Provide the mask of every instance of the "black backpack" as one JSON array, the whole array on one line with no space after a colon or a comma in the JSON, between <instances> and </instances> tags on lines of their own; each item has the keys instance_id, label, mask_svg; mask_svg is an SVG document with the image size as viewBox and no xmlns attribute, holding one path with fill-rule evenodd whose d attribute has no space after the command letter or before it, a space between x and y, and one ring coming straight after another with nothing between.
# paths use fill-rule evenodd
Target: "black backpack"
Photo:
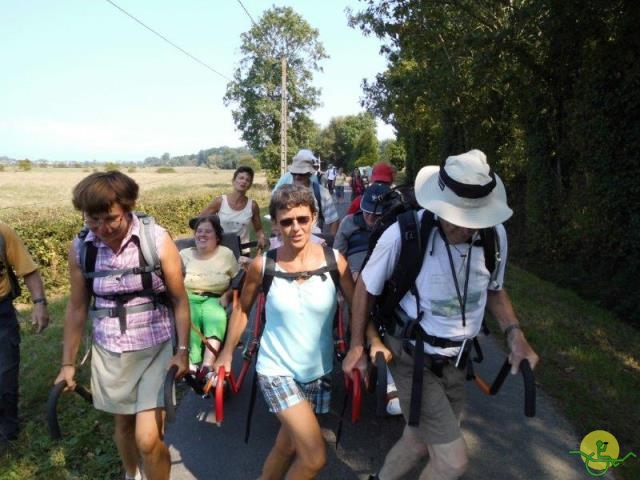
<instances>
[{"instance_id":1,"label":"black backpack","mask_svg":"<svg viewBox=\"0 0 640 480\"><path fill-rule=\"evenodd\" d=\"M421 208L416 202L413 187L404 185L394 188L379 201L383 204L383 213L376 223L370 238L368 254L363 264L363 269L383 232L397 221L399 226L401 235L401 245L400 254L391 277L385 283L382 293L377 298L373 313L375 321L384 332L397 333L399 329L396 320L395 310L406 293L411 291L416 295L415 282L424 261L428 240L433 228L437 227L435 215L426 209L420 222L417 213ZM480 242L484 250L485 266L494 279L501 261L499 240L494 226L480 230Z\"/></svg>"}]
</instances>

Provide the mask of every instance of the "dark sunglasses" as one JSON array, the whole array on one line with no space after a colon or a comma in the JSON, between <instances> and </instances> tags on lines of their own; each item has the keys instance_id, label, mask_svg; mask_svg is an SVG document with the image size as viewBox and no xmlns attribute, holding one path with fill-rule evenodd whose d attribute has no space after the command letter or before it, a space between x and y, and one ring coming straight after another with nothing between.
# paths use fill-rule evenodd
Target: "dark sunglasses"
<instances>
[{"instance_id":1,"label":"dark sunglasses","mask_svg":"<svg viewBox=\"0 0 640 480\"><path fill-rule=\"evenodd\" d=\"M283 219L278 222L281 227L289 227L293 225L294 220L300 225L306 225L311 221L311 217L309 216L298 216L296 217Z\"/></svg>"}]
</instances>

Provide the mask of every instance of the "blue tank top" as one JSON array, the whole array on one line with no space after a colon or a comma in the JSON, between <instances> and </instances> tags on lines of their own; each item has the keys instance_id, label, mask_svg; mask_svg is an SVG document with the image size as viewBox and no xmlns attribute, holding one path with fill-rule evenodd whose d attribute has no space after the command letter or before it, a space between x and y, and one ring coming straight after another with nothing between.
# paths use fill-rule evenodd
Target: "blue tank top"
<instances>
[{"instance_id":1,"label":"blue tank top","mask_svg":"<svg viewBox=\"0 0 640 480\"><path fill-rule=\"evenodd\" d=\"M266 323L261 339L256 369L259 374L271 376L290 376L300 383L307 383L331 372L333 364L333 322L336 306L336 289L329 273L322 275L315 275L302 282L274 277L266 300ZM283 270L276 264L277 271Z\"/></svg>"}]
</instances>

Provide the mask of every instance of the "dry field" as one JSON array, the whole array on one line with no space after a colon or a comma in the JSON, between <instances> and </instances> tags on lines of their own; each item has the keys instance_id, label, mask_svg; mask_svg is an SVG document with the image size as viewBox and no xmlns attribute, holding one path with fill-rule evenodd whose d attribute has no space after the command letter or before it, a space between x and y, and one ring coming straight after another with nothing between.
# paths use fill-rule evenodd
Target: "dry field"
<instances>
[{"instance_id":1,"label":"dry field","mask_svg":"<svg viewBox=\"0 0 640 480\"><path fill-rule=\"evenodd\" d=\"M71 192L75 184L90 173L89 169L73 168L35 168L30 171L21 172L10 169L0 172L0 219L17 211L51 209L71 209ZM128 172L125 167L121 170L139 183L141 192L141 200L150 201L161 196L188 195L212 192L230 190L233 170L214 170L196 167L174 167L175 173L157 173L155 166L148 168L138 168L133 172ZM260 202L266 183L264 175L260 173L256 175L253 188L249 195Z\"/></svg>"}]
</instances>

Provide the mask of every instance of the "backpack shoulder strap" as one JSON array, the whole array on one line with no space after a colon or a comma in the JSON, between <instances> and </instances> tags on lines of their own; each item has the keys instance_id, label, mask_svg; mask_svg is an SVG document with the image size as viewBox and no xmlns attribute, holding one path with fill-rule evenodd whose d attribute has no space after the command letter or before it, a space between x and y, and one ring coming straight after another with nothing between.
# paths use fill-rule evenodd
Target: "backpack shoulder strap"
<instances>
[{"instance_id":1,"label":"backpack shoulder strap","mask_svg":"<svg viewBox=\"0 0 640 480\"><path fill-rule=\"evenodd\" d=\"M485 265L491 276L490 282L494 282L497 276L497 275L501 261L500 244L499 236L495 226L480 230L480 237L483 249L485 260Z\"/></svg>"},{"instance_id":2,"label":"backpack shoulder strap","mask_svg":"<svg viewBox=\"0 0 640 480\"><path fill-rule=\"evenodd\" d=\"M390 316L406 293L411 290L420 271L426 251L429 235L435 224L435 218L432 212L425 210L420 222L418 222L417 212L413 209L398 215L397 220L400 228L401 244L399 257L391 277L387 283L387 293L381 306L381 313L385 316ZM417 253L419 261L415 262Z\"/></svg>"},{"instance_id":3,"label":"backpack shoulder strap","mask_svg":"<svg viewBox=\"0 0 640 480\"><path fill-rule=\"evenodd\" d=\"M85 279L87 290L92 298L94 294L93 287L93 283L97 253L97 249L93 242L85 242L85 239L89 231L87 227L84 227L77 235L80 240L79 245L79 265Z\"/></svg>"},{"instance_id":4,"label":"backpack shoulder strap","mask_svg":"<svg viewBox=\"0 0 640 480\"><path fill-rule=\"evenodd\" d=\"M262 280L262 291L266 297L267 296L272 283L275 272L277 253L277 249L273 249L268 251L267 251L264 268Z\"/></svg>"},{"instance_id":5,"label":"backpack shoulder strap","mask_svg":"<svg viewBox=\"0 0 640 480\"><path fill-rule=\"evenodd\" d=\"M321 275L329 273L336 289L340 288L340 277L334 251L329 247L325 245L323 251L325 258L326 266L307 272L303 272L293 273L276 271L276 267L277 249L270 250L267 252L262 281L262 291L266 297L270 289L274 277L291 279L300 278L304 276Z\"/></svg>"},{"instance_id":6,"label":"backpack shoulder strap","mask_svg":"<svg viewBox=\"0 0 640 480\"><path fill-rule=\"evenodd\" d=\"M340 275L334 251L330 246L324 245L323 248L325 259L326 265L329 270L328 271L336 288L336 291L340 290Z\"/></svg>"},{"instance_id":7,"label":"backpack shoulder strap","mask_svg":"<svg viewBox=\"0 0 640 480\"><path fill-rule=\"evenodd\" d=\"M141 212L134 212L140 222L140 249L147 266L153 266L154 270L158 275L162 272L155 239L155 219L153 217Z\"/></svg>"}]
</instances>

